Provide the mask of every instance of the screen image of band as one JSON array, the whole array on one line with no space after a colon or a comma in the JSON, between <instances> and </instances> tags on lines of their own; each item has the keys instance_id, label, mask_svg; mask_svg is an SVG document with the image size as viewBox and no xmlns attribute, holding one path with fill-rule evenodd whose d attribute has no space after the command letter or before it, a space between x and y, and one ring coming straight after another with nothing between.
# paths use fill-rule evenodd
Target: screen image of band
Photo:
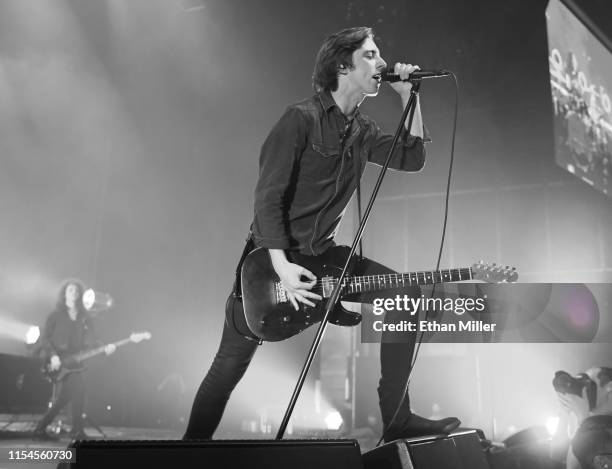
<instances>
[{"instance_id":1,"label":"screen image of band","mask_svg":"<svg viewBox=\"0 0 612 469\"><path fill-rule=\"evenodd\" d=\"M612 145L612 5L600 0L477 0L418 3L407 0L266 1L210 0L60 0L56 2L2 1L0 11L0 247L0 467L303 467L520 468L603 468L612 465L612 210L610 195Z\"/></svg>"},{"instance_id":2,"label":"screen image of band","mask_svg":"<svg viewBox=\"0 0 612 469\"><path fill-rule=\"evenodd\" d=\"M612 88L612 52L561 2L551 2L547 10L551 88L554 106L554 116L556 159L558 164L606 194L610 193L610 174L612 170L612 103L610 95Z\"/></svg>"}]
</instances>

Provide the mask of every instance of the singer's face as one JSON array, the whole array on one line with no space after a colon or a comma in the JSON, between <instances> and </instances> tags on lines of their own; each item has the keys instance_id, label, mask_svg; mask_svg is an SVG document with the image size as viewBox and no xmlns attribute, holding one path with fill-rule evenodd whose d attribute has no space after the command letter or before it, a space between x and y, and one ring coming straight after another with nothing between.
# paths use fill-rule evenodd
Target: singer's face
<instances>
[{"instance_id":1,"label":"singer's face","mask_svg":"<svg viewBox=\"0 0 612 469\"><path fill-rule=\"evenodd\" d=\"M377 94L381 83L380 73L387 65L380 55L380 52L372 37L367 37L360 48L354 51L352 57L354 68L347 73L347 77L352 87L363 94L373 96Z\"/></svg>"}]
</instances>

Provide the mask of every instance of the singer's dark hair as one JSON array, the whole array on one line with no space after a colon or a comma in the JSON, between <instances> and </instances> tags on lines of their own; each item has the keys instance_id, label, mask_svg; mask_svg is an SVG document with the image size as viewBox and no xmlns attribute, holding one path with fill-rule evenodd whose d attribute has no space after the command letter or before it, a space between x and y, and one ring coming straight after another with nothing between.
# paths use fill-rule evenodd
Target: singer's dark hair
<instances>
[{"instance_id":1,"label":"singer's dark hair","mask_svg":"<svg viewBox=\"0 0 612 469\"><path fill-rule=\"evenodd\" d=\"M78 279L67 279L62 285L59 291L55 309L55 311L62 312L67 312L66 299L66 291L69 285L75 285L77 289L77 296L76 307L80 315L81 314L86 314L86 311L82 301L82 297L85 289L83 282Z\"/></svg>"},{"instance_id":2,"label":"singer's dark hair","mask_svg":"<svg viewBox=\"0 0 612 469\"><path fill-rule=\"evenodd\" d=\"M324 41L316 57L312 80L313 80L313 87L316 92L327 91L336 91L338 87L338 73L341 68L353 69L352 53L359 48L368 37L374 37L374 33L372 29L368 27L354 27L341 30L328 36Z\"/></svg>"}]
</instances>

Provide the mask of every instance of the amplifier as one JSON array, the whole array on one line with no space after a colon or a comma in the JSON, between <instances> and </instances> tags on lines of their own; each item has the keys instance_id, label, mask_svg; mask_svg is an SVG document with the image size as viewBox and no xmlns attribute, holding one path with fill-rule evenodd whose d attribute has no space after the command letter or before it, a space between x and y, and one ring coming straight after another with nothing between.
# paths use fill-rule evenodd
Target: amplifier
<instances>
[{"instance_id":1,"label":"amplifier","mask_svg":"<svg viewBox=\"0 0 612 469\"><path fill-rule=\"evenodd\" d=\"M391 442L363 454L364 469L490 469L481 445L477 430L469 430L454 433L448 436L440 435L398 440Z\"/></svg>"}]
</instances>

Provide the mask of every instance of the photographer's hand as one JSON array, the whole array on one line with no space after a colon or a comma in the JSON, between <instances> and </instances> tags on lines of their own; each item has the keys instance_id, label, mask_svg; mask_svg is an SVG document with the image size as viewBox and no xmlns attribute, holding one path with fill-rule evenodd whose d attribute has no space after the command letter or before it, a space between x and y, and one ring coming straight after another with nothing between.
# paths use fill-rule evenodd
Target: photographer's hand
<instances>
[{"instance_id":1,"label":"photographer's hand","mask_svg":"<svg viewBox=\"0 0 612 469\"><path fill-rule=\"evenodd\" d=\"M560 405L566 411L575 415L579 424L587 417L589 416L589 404L585 387L582 392L582 396L578 396L571 394L558 393Z\"/></svg>"}]
</instances>

